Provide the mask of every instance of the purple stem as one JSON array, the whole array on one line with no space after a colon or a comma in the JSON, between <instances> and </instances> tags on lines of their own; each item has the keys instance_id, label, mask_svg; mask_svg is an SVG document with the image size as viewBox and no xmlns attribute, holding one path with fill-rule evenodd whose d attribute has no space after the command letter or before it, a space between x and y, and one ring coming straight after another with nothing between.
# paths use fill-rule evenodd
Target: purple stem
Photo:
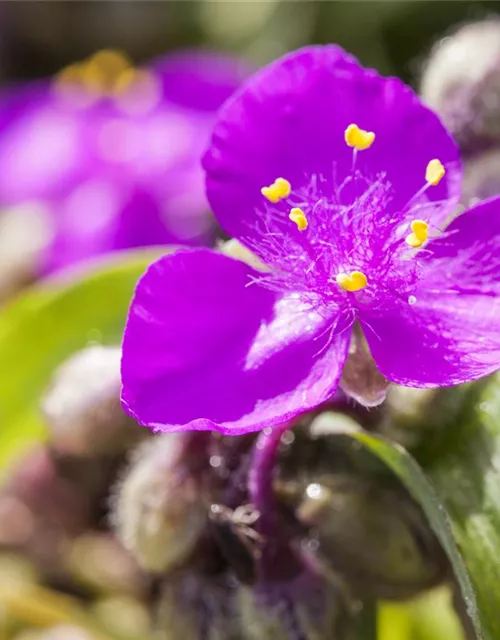
<instances>
[{"instance_id":1,"label":"purple stem","mask_svg":"<svg viewBox=\"0 0 500 640\"><path fill-rule=\"evenodd\" d=\"M260 512L259 528L264 535L274 528L276 508L276 502L273 490L273 480L282 434L290 428L290 424L286 423L278 427L262 431L259 435L255 444L249 473L248 486L250 498L256 509Z\"/></svg>"}]
</instances>

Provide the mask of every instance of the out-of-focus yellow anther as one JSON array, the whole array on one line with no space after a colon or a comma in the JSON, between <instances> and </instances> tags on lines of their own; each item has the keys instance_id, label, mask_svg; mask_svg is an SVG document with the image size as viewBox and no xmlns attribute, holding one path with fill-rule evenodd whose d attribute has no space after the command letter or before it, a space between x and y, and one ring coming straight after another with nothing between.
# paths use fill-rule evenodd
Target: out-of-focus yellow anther
<instances>
[{"instance_id":1,"label":"out-of-focus yellow anther","mask_svg":"<svg viewBox=\"0 0 500 640\"><path fill-rule=\"evenodd\" d=\"M345 141L347 145L359 151L367 149L371 147L375 139L375 133L373 132L362 130L355 124L350 124L345 131Z\"/></svg>"},{"instance_id":2,"label":"out-of-focus yellow anther","mask_svg":"<svg viewBox=\"0 0 500 640\"><path fill-rule=\"evenodd\" d=\"M272 203L276 203L283 199L287 198L291 192L291 185L289 181L285 179L280 177L275 180L270 186L264 187L261 190L262 195Z\"/></svg>"},{"instance_id":3,"label":"out-of-focus yellow anther","mask_svg":"<svg viewBox=\"0 0 500 640\"><path fill-rule=\"evenodd\" d=\"M60 72L56 79L56 88L61 89L78 89L82 92L86 92L95 98L107 96L109 97L113 94L115 86L122 75L129 70L133 68L130 60L123 52L107 49L99 51L88 59L80 63L71 65Z\"/></svg>"},{"instance_id":4,"label":"out-of-focus yellow anther","mask_svg":"<svg viewBox=\"0 0 500 640\"><path fill-rule=\"evenodd\" d=\"M97 52L91 56L87 63L88 69L96 68L104 75L111 80L115 79L124 71L132 66L132 62L124 52L112 49L104 49Z\"/></svg>"},{"instance_id":5,"label":"out-of-focus yellow anther","mask_svg":"<svg viewBox=\"0 0 500 640\"><path fill-rule=\"evenodd\" d=\"M308 221L306 216L304 212L299 207L295 207L290 210L289 219L296 224L299 231L303 231L307 229L308 225Z\"/></svg>"},{"instance_id":6,"label":"out-of-focus yellow anther","mask_svg":"<svg viewBox=\"0 0 500 640\"><path fill-rule=\"evenodd\" d=\"M412 247L415 248L422 246L428 237L428 225L425 221L421 220L415 220L411 222L411 226L412 233L406 237L406 243Z\"/></svg>"},{"instance_id":7,"label":"out-of-focus yellow anther","mask_svg":"<svg viewBox=\"0 0 500 640\"><path fill-rule=\"evenodd\" d=\"M438 185L441 180L445 174L445 169L442 163L437 159L432 159L428 164L426 169L425 178L427 183L434 186Z\"/></svg>"},{"instance_id":8,"label":"out-of-focus yellow anther","mask_svg":"<svg viewBox=\"0 0 500 640\"><path fill-rule=\"evenodd\" d=\"M339 287L345 290L345 291L354 292L364 289L367 286L368 282L366 275L360 271L353 271L350 273L339 273L336 277L336 281Z\"/></svg>"},{"instance_id":9,"label":"out-of-focus yellow anther","mask_svg":"<svg viewBox=\"0 0 500 640\"><path fill-rule=\"evenodd\" d=\"M82 79L83 65L76 63L68 66L62 69L56 76L55 81L57 85L74 85L82 83Z\"/></svg>"}]
</instances>

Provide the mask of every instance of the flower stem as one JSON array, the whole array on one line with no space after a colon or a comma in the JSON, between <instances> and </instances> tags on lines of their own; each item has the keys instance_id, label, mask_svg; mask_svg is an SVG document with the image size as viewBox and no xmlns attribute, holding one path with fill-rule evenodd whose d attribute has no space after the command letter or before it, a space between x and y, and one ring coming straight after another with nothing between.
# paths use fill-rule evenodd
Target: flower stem
<instances>
[{"instance_id":1,"label":"flower stem","mask_svg":"<svg viewBox=\"0 0 500 640\"><path fill-rule=\"evenodd\" d=\"M276 428L263 430L259 435L255 444L249 475L248 486L250 498L254 506L259 512L261 516L259 520L261 533L267 534L269 529L273 529L276 509L276 502L273 490L273 478L282 435L291 426L287 423Z\"/></svg>"}]
</instances>

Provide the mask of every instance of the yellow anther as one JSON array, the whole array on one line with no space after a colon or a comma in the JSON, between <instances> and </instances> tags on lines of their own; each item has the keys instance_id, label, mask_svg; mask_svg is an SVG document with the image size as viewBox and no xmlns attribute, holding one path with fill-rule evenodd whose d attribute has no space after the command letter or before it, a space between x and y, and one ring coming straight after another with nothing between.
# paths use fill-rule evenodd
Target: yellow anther
<instances>
[{"instance_id":1,"label":"yellow anther","mask_svg":"<svg viewBox=\"0 0 500 640\"><path fill-rule=\"evenodd\" d=\"M264 187L261 190L262 195L268 199L271 203L276 203L283 199L288 197L291 192L291 185L289 181L285 179L280 177L275 180L270 186Z\"/></svg>"},{"instance_id":2,"label":"yellow anther","mask_svg":"<svg viewBox=\"0 0 500 640\"><path fill-rule=\"evenodd\" d=\"M83 65L75 63L68 66L62 69L57 75L55 81L57 85L76 85L82 83L82 79Z\"/></svg>"},{"instance_id":3,"label":"yellow anther","mask_svg":"<svg viewBox=\"0 0 500 640\"><path fill-rule=\"evenodd\" d=\"M131 62L127 56L119 51L111 50L103 50L96 53L88 59L80 63L71 65L60 72L56 79L56 88L66 91L71 90L73 98L75 90L79 90L79 94L87 93L90 99L97 99L105 96L109 98L113 95L116 83L125 72L133 68ZM80 94L78 101L82 102Z\"/></svg>"},{"instance_id":4,"label":"yellow anther","mask_svg":"<svg viewBox=\"0 0 500 640\"><path fill-rule=\"evenodd\" d=\"M427 183L434 186L438 185L441 180L445 174L445 169L442 163L437 159L432 159L428 164L426 169L425 178Z\"/></svg>"},{"instance_id":5,"label":"yellow anther","mask_svg":"<svg viewBox=\"0 0 500 640\"><path fill-rule=\"evenodd\" d=\"M352 292L358 291L363 289L367 286L368 282L366 275L360 271L353 271L350 273L339 273L336 277L336 281L339 287L347 291Z\"/></svg>"},{"instance_id":6,"label":"yellow anther","mask_svg":"<svg viewBox=\"0 0 500 640\"><path fill-rule=\"evenodd\" d=\"M307 229L308 225L308 221L306 216L304 212L299 207L295 207L290 210L289 219L296 224L299 231L303 231Z\"/></svg>"},{"instance_id":7,"label":"yellow anther","mask_svg":"<svg viewBox=\"0 0 500 640\"><path fill-rule=\"evenodd\" d=\"M89 69L95 68L108 77L111 81L115 79L124 71L132 66L132 62L124 52L112 49L103 49L93 54L87 62Z\"/></svg>"},{"instance_id":8,"label":"yellow anther","mask_svg":"<svg viewBox=\"0 0 500 640\"><path fill-rule=\"evenodd\" d=\"M406 243L412 247L415 248L422 246L428 237L428 225L425 221L421 220L413 220L410 226L411 226L412 233L406 237Z\"/></svg>"},{"instance_id":9,"label":"yellow anther","mask_svg":"<svg viewBox=\"0 0 500 640\"><path fill-rule=\"evenodd\" d=\"M375 139L375 133L373 132L362 130L355 124L350 124L345 131L345 141L347 145L359 151L369 149L372 145Z\"/></svg>"}]
</instances>

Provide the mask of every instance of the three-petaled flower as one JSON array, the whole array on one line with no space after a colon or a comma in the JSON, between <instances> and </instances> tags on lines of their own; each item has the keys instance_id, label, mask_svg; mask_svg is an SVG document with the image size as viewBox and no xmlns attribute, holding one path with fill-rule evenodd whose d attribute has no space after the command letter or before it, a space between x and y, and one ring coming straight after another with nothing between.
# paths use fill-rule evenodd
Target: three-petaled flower
<instances>
[{"instance_id":1,"label":"three-petaled flower","mask_svg":"<svg viewBox=\"0 0 500 640\"><path fill-rule=\"evenodd\" d=\"M252 77L222 108L204 162L209 200L223 229L253 251L266 268L261 271L213 250L186 250L165 257L151 266L137 287L123 341L123 406L143 424L159 430L210 429L238 433L275 426L327 400L336 389L347 356L353 324L361 328L380 372L390 381L417 388L459 384L485 375L500 367L500 198L487 201L457 217L461 177L457 147L439 120L399 79L380 77L335 46L306 48L280 59Z\"/></svg>"}]
</instances>

